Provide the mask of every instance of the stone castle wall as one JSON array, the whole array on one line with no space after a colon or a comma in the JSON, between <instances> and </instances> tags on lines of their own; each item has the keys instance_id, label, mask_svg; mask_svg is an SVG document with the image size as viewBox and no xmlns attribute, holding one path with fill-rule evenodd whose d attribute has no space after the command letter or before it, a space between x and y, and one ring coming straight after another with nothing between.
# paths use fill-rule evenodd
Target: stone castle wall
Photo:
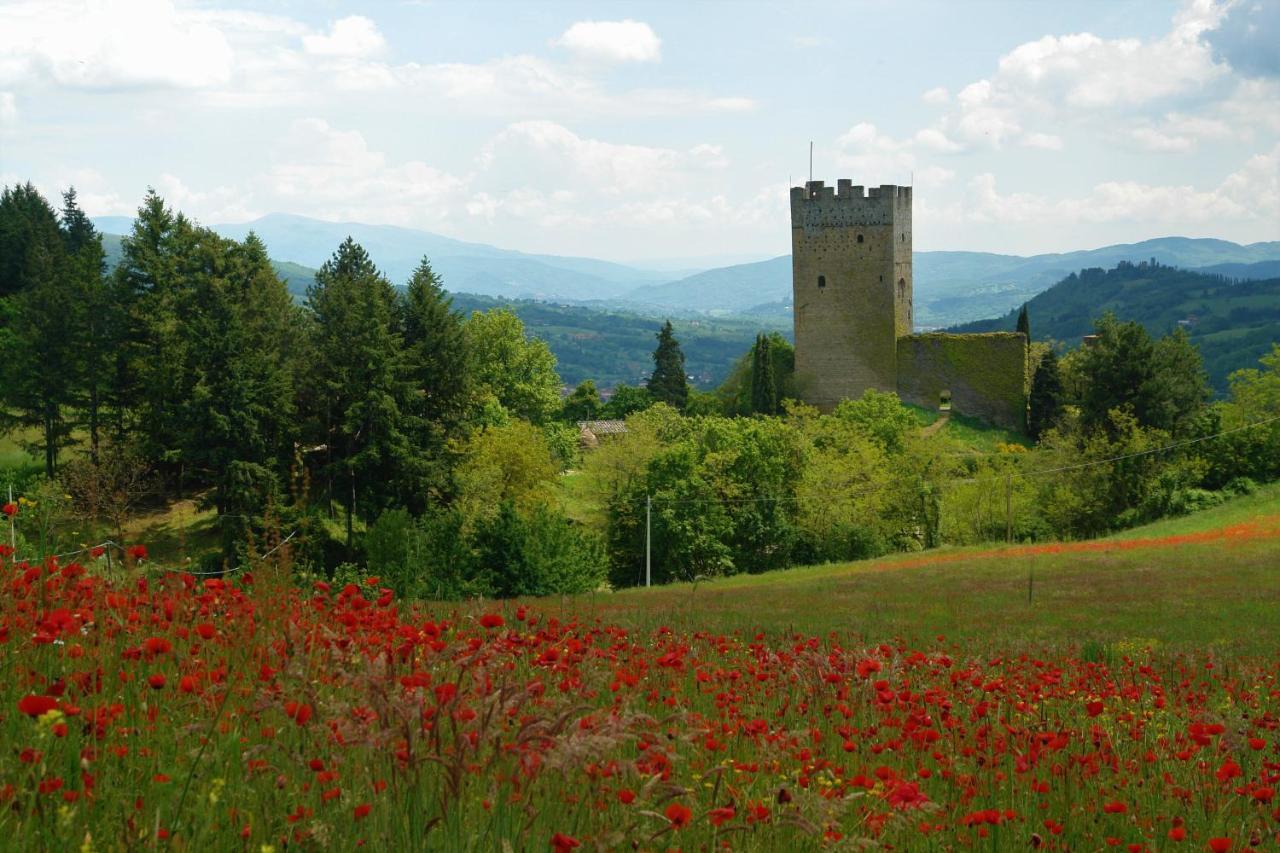
<instances>
[{"instance_id":1,"label":"stone castle wall","mask_svg":"<svg viewBox=\"0 0 1280 853\"><path fill-rule=\"evenodd\" d=\"M791 191L793 282L797 385L806 401L828 410L843 398L858 397L868 388L892 392L896 386L897 337L911 331L912 278L911 271L911 188L886 185L867 190L841 179L836 189L815 181Z\"/></svg>"},{"instance_id":2,"label":"stone castle wall","mask_svg":"<svg viewBox=\"0 0 1280 853\"><path fill-rule=\"evenodd\" d=\"M999 426L1020 431L1025 427L1028 388L1026 379L1027 345L1025 334L1000 332L987 334L965 334L929 333L904 336L897 341L897 392L905 402L937 409L945 391L949 392L952 411L982 419Z\"/></svg>"}]
</instances>

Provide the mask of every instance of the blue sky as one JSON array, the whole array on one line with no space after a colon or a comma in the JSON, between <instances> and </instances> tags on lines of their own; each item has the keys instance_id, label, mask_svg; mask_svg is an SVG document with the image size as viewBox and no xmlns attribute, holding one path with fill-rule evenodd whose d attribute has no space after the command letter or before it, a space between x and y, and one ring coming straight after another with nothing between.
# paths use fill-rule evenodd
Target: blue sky
<instances>
[{"instance_id":1,"label":"blue sky","mask_svg":"<svg viewBox=\"0 0 1280 853\"><path fill-rule=\"evenodd\" d=\"M1027 253L1082 248L1173 234L1252 241L1280 239L1280 2L1272 0L1149 2L691 3L220 2L19 0L0 4L0 181L32 180L50 195L73 183L93 215L131 213L148 185L204 223L245 221L269 212L408 226L512 248L630 260L781 254L788 250L786 187L807 175L809 140L815 143L815 177L867 184L915 182L915 248Z\"/></svg>"}]
</instances>

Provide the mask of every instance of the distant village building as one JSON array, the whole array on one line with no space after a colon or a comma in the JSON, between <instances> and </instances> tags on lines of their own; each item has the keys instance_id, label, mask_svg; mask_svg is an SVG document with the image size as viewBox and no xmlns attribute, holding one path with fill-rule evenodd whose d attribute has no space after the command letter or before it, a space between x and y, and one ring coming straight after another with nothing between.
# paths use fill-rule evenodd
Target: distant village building
<instances>
[{"instance_id":1,"label":"distant village building","mask_svg":"<svg viewBox=\"0 0 1280 853\"><path fill-rule=\"evenodd\" d=\"M912 255L912 188L888 185L866 189L842 178L835 189L815 180L790 190L797 388L803 400L827 411L843 399L859 397L868 389L897 393L905 402L935 408L947 403L953 411L1013 429L1025 429L1028 387L1028 341L1022 333L957 334L913 332Z\"/></svg>"},{"instance_id":2,"label":"distant village building","mask_svg":"<svg viewBox=\"0 0 1280 853\"><path fill-rule=\"evenodd\" d=\"M593 449L599 446L601 439L607 439L628 433L625 420L587 420L576 423L579 429L579 445L585 449Z\"/></svg>"}]
</instances>

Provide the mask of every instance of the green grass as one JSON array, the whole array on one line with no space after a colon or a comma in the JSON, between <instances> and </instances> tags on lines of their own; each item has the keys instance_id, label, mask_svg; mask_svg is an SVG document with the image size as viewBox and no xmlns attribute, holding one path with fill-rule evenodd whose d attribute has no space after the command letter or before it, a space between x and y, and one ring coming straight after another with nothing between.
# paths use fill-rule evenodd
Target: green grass
<instances>
[{"instance_id":1,"label":"green grass","mask_svg":"<svg viewBox=\"0 0 1280 853\"><path fill-rule=\"evenodd\" d=\"M1029 447L1031 443L1028 437L1020 433L992 426L980 420L953 412L950 417L941 434L969 449L986 453L995 452L998 444L1015 444Z\"/></svg>"},{"instance_id":2,"label":"green grass","mask_svg":"<svg viewBox=\"0 0 1280 853\"><path fill-rule=\"evenodd\" d=\"M662 623L678 630L793 632L821 635L833 631L875 642L899 639L909 643L930 643L936 635L995 651L1038 648L1124 647L1135 644L1189 650L1210 647L1237 654L1274 654L1280 635L1280 486L1272 485L1254 494L1186 518L1168 520L1127 532L1091 546L1105 550L1029 555L1024 550L984 547L939 550L847 564L830 565L567 599L559 603L566 615L598 616L643 630ZM1249 521L1270 532L1250 538L1160 544L1137 542L1214 531Z\"/></svg>"}]
</instances>

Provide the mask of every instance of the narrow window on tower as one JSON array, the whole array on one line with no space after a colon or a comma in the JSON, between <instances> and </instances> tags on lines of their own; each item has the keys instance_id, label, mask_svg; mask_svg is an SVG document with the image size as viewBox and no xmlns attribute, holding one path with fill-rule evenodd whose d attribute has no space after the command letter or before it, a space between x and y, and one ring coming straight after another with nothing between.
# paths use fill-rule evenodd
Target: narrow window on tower
<instances>
[{"instance_id":1,"label":"narrow window on tower","mask_svg":"<svg viewBox=\"0 0 1280 853\"><path fill-rule=\"evenodd\" d=\"M818 286L820 289L825 288L826 284L825 276L819 274L818 279Z\"/></svg>"},{"instance_id":2,"label":"narrow window on tower","mask_svg":"<svg viewBox=\"0 0 1280 853\"><path fill-rule=\"evenodd\" d=\"M898 284L899 297L905 296L905 279L900 277Z\"/></svg>"},{"instance_id":3,"label":"narrow window on tower","mask_svg":"<svg viewBox=\"0 0 1280 853\"><path fill-rule=\"evenodd\" d=\"M862 243L864 242L864 235L862 234L858 234L856 239L857 243L861 244Z\"/></svg>"}]
</instances>

